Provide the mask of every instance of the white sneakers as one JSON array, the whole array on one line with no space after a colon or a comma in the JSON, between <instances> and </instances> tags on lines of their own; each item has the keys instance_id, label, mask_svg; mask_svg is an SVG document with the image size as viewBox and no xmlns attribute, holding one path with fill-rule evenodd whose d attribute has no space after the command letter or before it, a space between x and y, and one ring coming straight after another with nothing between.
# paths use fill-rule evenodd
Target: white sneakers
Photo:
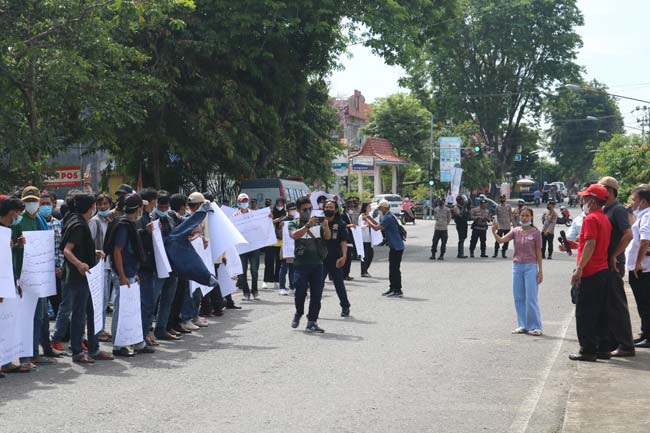
<instances>
[{"instance_id":1,"label":"white sneakers","mask_svg":"<svg viewBox=\"0 0 650 433\"><path fill-rule=\"evenodd\" d=\"M280 289L279 291L279 295L284 296L288 296L289 294L289 292L285 289Z\"/></svg>"},{"instance_id":2,"label":"white sneakers","mask_svg":"<svg viewBox=\"0 0 650 433\"><path fill-rule=\"evenodd\" d=\"M208 327L209 323L208 322L205 318L199 317L199 318L192 321L192 323L196 326L201 328Z\"/></svg>"},{"instance_id":3,"label":"white sneakers","mask_svg":"<svg viewBox=\"0 0 650 433\"><path fill-rule=\"evenodd\" d=\"M263 282L262 287L262 289L273 289L274 287L273 288L273 283L271 283Z\"/></svg>"},{"instance_id":4,"label":"white sneakers","mask_svg":"<svg viewBox=\"0 0 650 433\"><path fill-rule=\"evenodd\" d=\"M189 320L187 321L180 324L182 325L180 325L184 330L189 331L195 331L199 329L199 326L197 326L190 321Z\"/></svg>"}]
</instances>

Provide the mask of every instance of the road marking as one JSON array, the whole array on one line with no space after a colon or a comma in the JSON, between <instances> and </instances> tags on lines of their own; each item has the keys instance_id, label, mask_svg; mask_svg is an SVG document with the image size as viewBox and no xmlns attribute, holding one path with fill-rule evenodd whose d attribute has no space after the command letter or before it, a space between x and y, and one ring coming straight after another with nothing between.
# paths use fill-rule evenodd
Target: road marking
<instances>
[{"instance_id":1,"label":"road marking","mask_svg":"<svg viewBox=\"0 0 650 433\"><path fill-rule=\"evenodd\" d=\"M509 433L526 433L532 416L535 411L541 397L542 393L551 371L559 355L562 346L565 340L567 332L574 315L573 310L564 321L560 331L561 338L556 341L555 346L547 360L542 376L542 378L536 385L519 407L517 414L509 429Z\"/></svg>"}]
</instances>

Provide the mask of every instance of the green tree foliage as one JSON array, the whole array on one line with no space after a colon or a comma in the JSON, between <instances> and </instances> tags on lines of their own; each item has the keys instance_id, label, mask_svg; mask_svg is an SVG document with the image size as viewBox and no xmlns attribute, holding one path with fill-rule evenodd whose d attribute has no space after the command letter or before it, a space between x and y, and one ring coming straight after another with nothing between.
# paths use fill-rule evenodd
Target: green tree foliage
<instances>
[{"instance_id":1,"label":"green tree foliage","mask_svg":"<svg viewBox=\"0 0 650 433\"><path fill-rule=\"evenodd\" d=\"M607 142L601 143L594 157L594 167L600 176L613 176L618 180L620 188L619 193L620 199L624 201L629 195L630 191L641 184L646 184L650 183L650 144L644 142L639 135L627 136L620 134L616 134Z\"/></svg>"},{"instance_id":2,"label":"green tree foliage","mask_svg":"<svg viewBox=\"0 0 650 433\"><path fill-rule=\"evenodd\" d=\"M400 62L408 72L406 83L437 117L461 120L474 119L480 127L480 135L483 142L496 152L494 160L497 178L501 178L510 169L515 152L517 134L525 115L538 116L545 93L556 83L576 79L579 68L574 62L581 40L575 29L584 22L575 0L459 0L459 9L455 20L444 24L450 28L436 42L422 45L408 60Z\"/></svg>"},{"instance_id":3,"label":"green tree foliage","mask_svg":"<svg viewBox=\"0 0 650 433\"><path fill-rule=\"evenodd\" d=\"M586 177L591 169L596 149L601 141L607 141L615 134L623 133L623 120L616 102L612 97L606 94L607 87L595 81L588 83L582 82L581 87L590 90L576 91L562 87L557 94L549 97L545 105L548 119L553 123L550 132L549 149L562 170L562 175L567 179L579 182L588 180Z\"/></svg>"}]
</instances>

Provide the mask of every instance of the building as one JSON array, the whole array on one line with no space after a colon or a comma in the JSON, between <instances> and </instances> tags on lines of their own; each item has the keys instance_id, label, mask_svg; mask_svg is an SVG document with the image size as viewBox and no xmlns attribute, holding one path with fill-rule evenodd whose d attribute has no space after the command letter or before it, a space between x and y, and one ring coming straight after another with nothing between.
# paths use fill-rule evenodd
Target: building
<instances>
[{"instance_id":1,"label":"building","mask_svg":"<svg viewBox=\"0 0 650 433\"><path fill-rule=\"evenodd\" d=\"M358 188L359 193L363 191L363 176L370 175L374 176L374 195L377 196L383 192L383 188L381 180L381 172L383 167L390 167L392 175L391 190L393 194L397 194L397 167L409 165L408 161L394 154L393 147L391 143L386 139L381 138L367 137L359 151L350 154L350 159L352 164L350 174L357 174Z\"/></svg>"}]
</instances>

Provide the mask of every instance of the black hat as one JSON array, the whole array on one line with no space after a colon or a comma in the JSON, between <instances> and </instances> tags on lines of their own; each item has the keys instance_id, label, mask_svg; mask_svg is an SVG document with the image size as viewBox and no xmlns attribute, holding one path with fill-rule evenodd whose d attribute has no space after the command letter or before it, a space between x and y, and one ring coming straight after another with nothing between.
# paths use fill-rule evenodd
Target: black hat
<instances>
[{"instance_id":1,"label":"black hat","mask_svg":"<svg viewBox=\"0 0 650 433\"><path fill-rule=\"evenodd\" d=\"M134 192L133 188L127 184L123 184L119 186L115 193L116 194L130 194Z\"/></svg>"},{"instance_id":2,"label":"black hat","mask_svg":"<svg viewBox=\"0 0 650 433\"><path fill-rule=\"evenodd\" d=\"M127 195L125 199L125 210L135 210L143 206L143 201L139 194L135 193L130 193L132 194Z\"/></svg>"}]
</instances>

